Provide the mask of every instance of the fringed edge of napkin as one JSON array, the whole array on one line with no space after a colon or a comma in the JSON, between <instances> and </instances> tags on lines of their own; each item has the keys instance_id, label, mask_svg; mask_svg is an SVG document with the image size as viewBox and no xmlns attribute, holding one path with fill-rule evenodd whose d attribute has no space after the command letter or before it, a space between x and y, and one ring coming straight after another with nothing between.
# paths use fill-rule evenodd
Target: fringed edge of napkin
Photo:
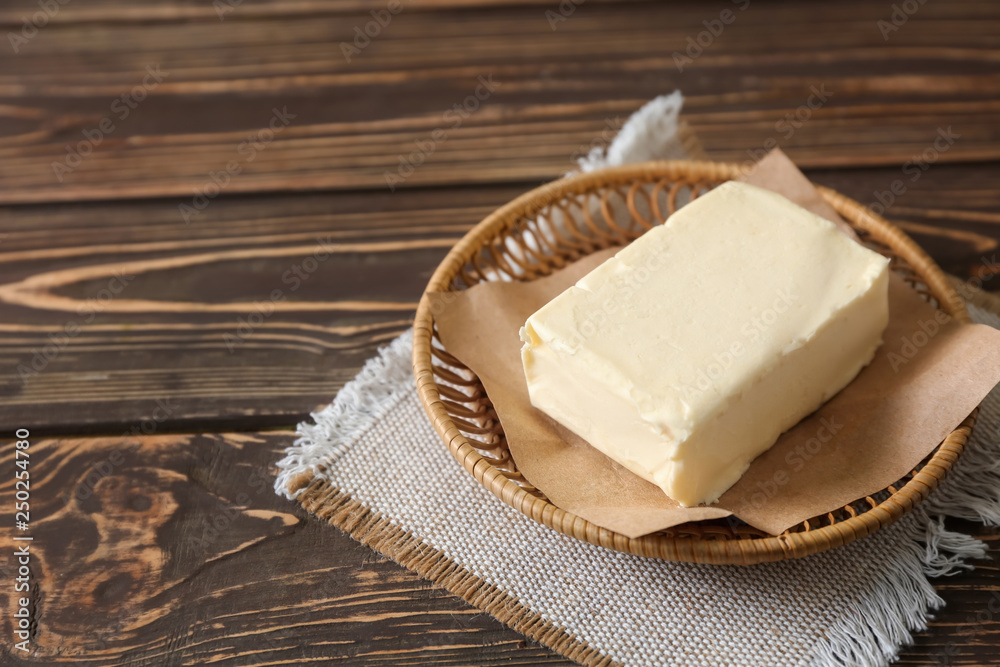
<instances>
[{"instance_id":1,"label":"fringed edge of napkin","mask_svg":"<svg viewBox=\"0 0 1000 667\"><path fill-rule=\"evenodd\" d=\"M651 160L686 159L706 159L705 153L698 138L685 121L678 119L685 98L678 89L670 94L658 96L645 104L628 118L615 138L608 146L596 146L585 156L577 160L579 171L587 172L606 167Z\"/></svg>"},{"instance_id":2,"label":"fringed edge of napkin","mask_svg":"<svg viewBox=\"0 0 1000 667\"><path fill-rule=\"evenodd\" d=\"M395 407L413 383L409 360L413 333L408 331L380 351L325 409L312 415L314 423L299 424L299 437L280 462L275 492L296 501L306 510L349 534L353 538L485 611L513 629L581 664L601 667L619 664L457 563L422 540L333 486L326 475L328 469L365 431ZM945 604L927 579L973 569L968 560L987 556L986 545L973 537L944 528L944 517L966 518L1000 526L1000 442L970 443L941 487L904 519L910 522L903 534L908 548L897 570L883 572L873 590L876 602L855 607L857 614L845 615L827 630L826 641L813 647L812 664L884 665L897 657L900 646L912 643L912 633L926 629L930 613ZM992 295L969 299L975 306L995 306Z\"/></svg>"},{"instance_id":3,"label":"fringed edge of napkin","mask_svg":"<svg viewBox=\"0 0 1000 667\"><path fill-rule=\"evenodd\" d=\"M852 665L877 667L887 665L898 657L900 648L913 642L912 633L926 630L932 612L944 606L944 602L927 578L955 574L964 569L973 569L967 560L986 557L987 549L984 543L968 535L948 530L943 525L944 516L930 517L924 509L917 508L903 536L905 551L896 570L883 572L871 591L874 601L854 607L855 614L842 616L836 624L827 629L825 642L814 646L811 665ZM873 539L872 535L861 539Z\"/></svg>"},{"instance_id":4,"label":"fringed edge of napkin","mask_svg":"<svg viewBox=\"0 0 1000 667\"><path fill-rule=\"evenodd\" d=\"M342 530L359 542L379 552L428 580L439 585L518 632L581 664L596 667L610 667L620 665L569 634L562 628L544 619L541 615L526 608L510 595L473 574L411 533L400 528L316 476L303 490L297 499L304 509Z\"/></svg>"},{"instance_id":5,"label":"fringed edge of napkin","mask_svg":"<svg viewBox=\"0 0 1000 667\"><path fill-rule=\"evenodd\" d=\"M978 436L974 428L973 435L960 457L939 488L901 520L908 521L904 534L907 550L897 570L884 573L874 592L881 608L871 605L860 606L856 615L841 618L827 633L827 643L817 646L812 664L836 664L873 666L886 665L898 657L900 647L913 643L912 633L926 630L931 613L945 605L927 578L949 576L975 568L968 560L987 558L988 549L985 543L969 535L947 529L944 524L948 517L977 521L990 526L1000 526L1000 439ZM1000 316L1000 298L952 277L951 281L969 305ZM878 610L886 607L895 611L890 616Z\"/></svg>"},{"instance_id":6,"label":"fringed edge of napkin","mask_svg":"<svg viewBox=\"0 0 1000 667\"><path fill-rule=\"evenodd\" d=\"M298 428L299 437L277 464L280 471L275 482L275 491L301 505L305 510L340 529L356 540L445 589L520 633L581 664L591 667L610 667L620 665L537 613L525 607L515 598L477 576L416 536L332 485L325 475L327 470L366 430L395 407L413 382L410 364L412 333L411 329L382 349L377 356L367 362L359 375L342 389L331 404L312 416L314 423L301 423Z\"/></svg>"},{"instance_id":7,"label":"fringed edge of napkin","mask_svg":"<svg viewBox=\"0 0 1000 667\"><path fill-rule=\"evenodd\" d=\"M280 462L275 489L348 534L490 614L516 630L585 665L610 665L615 663L447 557L331 485L325 471L367 430L398 403L413 382L409 363L412 332L407 332L370 360L360 374L339 393L333 403L312 416L315 423L299 424L299 437ZM909 521L903 534L908 548L898 570L883 572L874 589L878 603L860 607L828 629L826 641L813 648L813 664L884 665L896 657L900 646L912 642L912 632L926 629L929 613L944 605L927 578L948 575L972 567L967 560L986 556L986 544L964 534L945 529L944 516L979 520L990 525L1000 525L1000 442L990 441L979 447L972 441L940 488L902 520ZM702 158L706 157L693 131L678 116L685 100L679 91L655 98L631 115L608 148L598 147L578 161L581 171L645 159ZM1000 316L1000 299L953 279L961 295L973 305Z\"/></svg>"}]
</instances>

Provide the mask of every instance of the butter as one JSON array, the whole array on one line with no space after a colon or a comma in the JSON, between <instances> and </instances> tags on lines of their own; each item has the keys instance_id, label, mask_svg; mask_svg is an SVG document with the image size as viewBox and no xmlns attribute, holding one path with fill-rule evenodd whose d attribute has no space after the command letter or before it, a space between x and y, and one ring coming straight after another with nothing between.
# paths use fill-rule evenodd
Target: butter
<instances>
[{"instance_id":1,"label":"butter","mask_svg":"<svg viewBox=\"0 0 1000 667\"><path fill-rule=\"evenodd\" d=\"M872 360L888 321L888 260L848 238L831 223L772 192L739 182L728 182L683 207L666 221L630 244L528 318L521 330L523 367L532 404L617 462L655 485L684 506L715 502L779 436L848 384Z\"/></svg>"}]
</instances>

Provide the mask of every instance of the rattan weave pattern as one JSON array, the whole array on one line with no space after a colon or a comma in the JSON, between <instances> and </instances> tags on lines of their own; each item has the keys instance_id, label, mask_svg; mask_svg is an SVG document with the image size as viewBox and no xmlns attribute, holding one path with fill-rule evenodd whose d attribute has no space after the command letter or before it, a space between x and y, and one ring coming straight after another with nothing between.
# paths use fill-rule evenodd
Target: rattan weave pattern
<instances>
[{"instance_id":1,"label":"rattan weave pattern","mask_svg":"<svg viewBox=\"0 0 1000 667\"><path fill-rule=\"evenodd\" d=\"M720 564L747 564L801 557L851 542L897 520L935 489L963 450L975 420L975 411L957 428L909 475L872 496L861 498L835 512L816 517L774 537L737 521L724 519L685 524L665 531L633 539L600 527L553 505L521 475L509 452L501 425L481 383L475 375L442 347L436 335L433 310L426 294L420 303L414 325L413 364L420 399L434 427L458 462L492 493L531 518L572 537L615 550L668 560ZM549 274L592 252L630 242L684 203L723 182L741 176L738 164L669 160L616 167L568 177L532 190L494 212L467 234L444 259L427 286L426 292L452 292L489 280L530 280ZM821 187L820 194L849 222L865 245L892 259L890 266L931 303L961 321L971 321L961 299L936 264L902 231L847 197Z\"/></svg>"}]
</instances>

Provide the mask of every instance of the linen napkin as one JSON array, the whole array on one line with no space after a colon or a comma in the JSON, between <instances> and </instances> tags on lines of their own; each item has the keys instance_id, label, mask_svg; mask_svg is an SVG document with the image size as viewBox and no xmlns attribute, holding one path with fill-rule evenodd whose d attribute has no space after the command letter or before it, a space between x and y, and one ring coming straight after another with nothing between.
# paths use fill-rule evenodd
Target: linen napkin
<instances>
[{"instance_id":1,"label":"linen napkin","mask_svg":"<svg viewBox=\"0 0 1000 667\"><path fill-rule=\"evenodd\" d=\"M927 579L971 567L968 559L986 556L985 545L971 537L944 529L943 518L950 515L1000 525L1000 392L995 389L985 400L969 446L940 489L902 520L852 544L803 559L745 567L664 562L610 551L567 537L525 517L490 494L455 461L430 424L420 404L411 371L411 332L406 333L382 351L340 392L332 404L299 426L299 437L280 462L275 490L411 569L440 584L519 631L586 665L886 665L943 603ZM580 162L583 170L644 159L680 158L697 150L697 144L677 126L682 97L677 93L655 99L637 112L606 151L598 148ZM969 304L973 320L1000 328L1000 310L989 310L989 298Z\"/></svg>"}]
</instances>

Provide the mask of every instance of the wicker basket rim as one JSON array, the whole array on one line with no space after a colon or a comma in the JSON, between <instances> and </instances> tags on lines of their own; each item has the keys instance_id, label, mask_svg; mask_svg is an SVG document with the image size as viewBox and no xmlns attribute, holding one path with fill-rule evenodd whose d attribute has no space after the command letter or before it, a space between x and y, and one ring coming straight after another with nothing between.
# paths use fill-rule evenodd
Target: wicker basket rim
<instances>
[{"instance_id":1,"label":"wicker basket rim","mask_svg":"<svg viewBox=\"0 0 1000 667\"><path fill-rule=\"evenodd\" d=\"M750 564L805 556L849 543L899 519L936 488L962 452L975 419L975 412L948 435L914 477L879 504L849 519L807 531L753 539L709 540L696 537L669 537L655 534L632 539L593 524L525 491L485 460L460 431L442 403L432 367L433 316L427 293L449 290L457 271L487 242L561 198L644 181L725 181L739 177L744 171L739 164L676 160L648 162L609 168L563 178L533 189L499 208L474 227L452 249L433 273L418 307L414 323L413 368L420 400L435 429L460 464L497 497L536 521L572 537L620 551L670 560L722 564ZM816 186L823 198L856 228L868 231L910 264L946 312L962 322L972 321L961 298L935 262L901 230L855 201L831 189Z\"/></svg>"}]
</instances>

